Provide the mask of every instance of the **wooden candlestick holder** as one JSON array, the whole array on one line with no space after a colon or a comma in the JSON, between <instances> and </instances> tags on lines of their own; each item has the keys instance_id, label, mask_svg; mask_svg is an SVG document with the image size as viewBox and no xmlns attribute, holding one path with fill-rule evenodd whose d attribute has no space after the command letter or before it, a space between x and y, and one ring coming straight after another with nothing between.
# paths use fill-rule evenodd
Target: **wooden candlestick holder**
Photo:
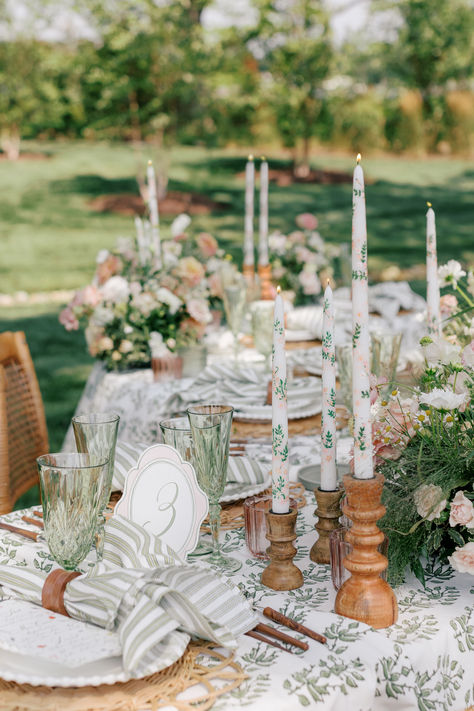
<instances>
[{"instance_id":1,"label":"wooden candlestick holder","mask_svg":"<svg viewBox=\"0 0 474 711\"><path fill-rule=\"evenodd\" d=\"M274 290L271 279L272 275L272 269L270 264L266 265L258 265L258 274L260 282L260 296L261 300L274 300Z\"/></svg>"},{"instance_id":2,"label":"wooden candlestick holder","mask_svg":"<svg viewBox=\"0 0 474 711\"><path fill-rule=\"evenodd\" d=\"M267 550L270 560L270 564L263 572L261 578L262 584L274 590L283 591L299 588L303 583L303 576L301 570L292 562L297 550L292 543L297 537L295 530L297 514L297 509L290 509L289 513L280 514L274 513L270 510L266 512L267 539L271 542Z\"/></svg>"},{"instance_id":3,"label":"wooden candlestick holder","mask_svg":"<svg viewBox=\"0 0 474 711\"><path fill-rule=\"evenodd\" d=\"M336 613L365 623L377 629L389 627L397 621L398 609L395 595L389 584L380 577L380 573L387 568L388 559L376 550L385 537L375 523L384 515L386 510L381 501L384 478L381 474L376 474L372 479L358 479L350 475L344 475L344 483L346 498L342 505L343 512L352 520L353 525L346 535L346 540L353 545L353 549L344 560L344 566L351 573L351 577L343 583L337 594L335 605Z\"/></svg>"},{"instance_id":4,"label":"wooden candlestick holder","mask_svg":"<svg viewBox=\"0 0 474 711\"><path fill-rule=\"evenodd\" d=\"M318 488L314 490L317 504L314 514L318 519L315 528L318 532L319 536L313 545L310 552L310 557L313 562L321 564L330 564L329 534L334 530L340 527L339 518L341 515L340 501L344 493L343 487L339 487L336 491L325 491Z\"/></svg>"},{"instance_id":5,"label":"wooden candlestick holder","mask_svg":"<svg viewBox=\"0 0 474 711\"><path fill-rule=\"evenodd\" d=\"M249 265L243 264L242 271L243 276L248 280L254 281L253 280L255 275L255 271L253 263Z\"/></svg>"}]
</instances>

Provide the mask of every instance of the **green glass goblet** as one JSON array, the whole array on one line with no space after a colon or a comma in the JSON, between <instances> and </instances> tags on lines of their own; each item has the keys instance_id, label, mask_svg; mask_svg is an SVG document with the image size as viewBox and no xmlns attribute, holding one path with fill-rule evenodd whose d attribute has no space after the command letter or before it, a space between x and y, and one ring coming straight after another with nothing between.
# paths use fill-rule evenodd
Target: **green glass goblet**
<instances>
[{"instance_id":1,"label":"green glass goblet","mask_svg":"<svg viewBox=\"0 0 474 711\"><path fill-rule=\"evenodd\" d=\"M97 528L97 521L102 501L102 494L108 475L108 461L94 455L73 453L63 454L59 453L43 455L37 459L43 512L44 534L51 554L58 564L66 570L74 570L85 558L93 545Z\"/></svg>"},{"instance_id":2,"label":"green glass goblet","mask_svg":"<svg viewBox=\"0 0 474 711\"><path fill-rule=\"evenodd\" d=\"M239 343L238 336L246 310L247 304L247 286L244 278L240 274L236 273L232 281L224 286L223 291L223 302L226 319L233 336L234 342L234 360L237 364L239 351Z\"/></svg>"},{"instance_id":3,"label":"green glass goblet","mask_svg":"<svg viewBox=\"0 0 474 711\"><path fill-rule=\"evenodd\" d=\"M194 447L194 461L199 485L209 498L209 518L213 544L213 549L209 559L211 563L228 572L236 572L241 566L241 561L222 555L219 542L220 515L221 509L219 501L223 493L226 482L229 452L229 444L233 412L233 408L225 405L202 405L188 408L187 412L191 428Z\"/></svg>"},{"instance_id":4,"label":"green glass goblet","mask_svg":"<svg viewBox=\"0 0 474 711\"><path fill-rule=\"evenodd\" d=\"M115 451L120 418L117 414L110 412L102 412L100 413L87 413L73 417L72 424L78 452L97 456L108 462L107 476L100 494L100 503L97 527L97 538L96 543L97 559L102 560L105 530L105 511L110 499L115 460Z\"/></svg>"}]
</instances>

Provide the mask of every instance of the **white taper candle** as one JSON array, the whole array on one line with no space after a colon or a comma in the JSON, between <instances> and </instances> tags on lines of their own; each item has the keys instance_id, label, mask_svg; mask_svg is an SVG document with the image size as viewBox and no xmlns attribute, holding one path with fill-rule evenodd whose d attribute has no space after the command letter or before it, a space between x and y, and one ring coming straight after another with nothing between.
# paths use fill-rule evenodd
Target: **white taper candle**
<instances>
[{"instance_id":1,"label":"white taper candle","mask_svg":"<svg viewBox=\"0 0 474 711\"><path fill-rule=\"evenodd\" d=\"M354 477L364 479L373 477L372 442L372 434L370 410L370 348L368 296L367 234L364 179L359 153L353 177L352 253L352 309L353 381L354 448Z\"/></svg>"},{"instance_id":2,"label":"white taper candle","mask_svg":"<svg viewBox=\"0 0 474 711\"><path fill-rule=\"evenodd\" d=\"M250 156L246 165L245 178L245 197L244 252L243 265L253 267L255 258L254 253L254 190L255 170L253 156Z\"/></svg>"},{"instance_id":3,"label":"white taper candle","mask_svg":"<svg viewBox=\"0 0 474 711\"><path fill-rule=\"evenodd\" d=\"M288 451L287 381L285 343L284 310L282 297L278 286L274 309L274 324L272 358L272 509L274 513L289 513L289 474Z\"/></svg>"},{"instance_id":4,"label":"white taper candle","mask_svg":"<svg viewBox=\"0 0 474 711\"><path fill-rule=\"evenodd\" d=\"M426 214L426 256L427 302L427 319L428 333L433 336L439 336L441 332L440 307L440 294L438 276L436 235L435 214L430 203L428 201L428 210Z\"/></svg>"},{"instance_id":5,"label":"white taper candle","mask_svg":"<svg viewBox=\"0 0 474 711\"><path fill-rule=\"evenodd\" d=\"M268 194L269 184L268 163L263 157L260 169L260 185L259 218L259 257L258 261L259 265L264 266L268 265L269 260L268 249Z\"/></svg>"},{"instance_id":6,"label":"white taper candle","mask_svg":"<svg viewBox=\"0 0 474 711\"><path fill-rule=\"evenodd\" d=\"M321 433L321 481L320 488L325 491L333 491L337 489L336 452L336 410L335 406L336 396L335 355L333 295L328 279L328 284L324 293L323 318L322 359L322 410Z\"/></svg>"},{"instance_id":7,"label":"white taper candle","mask_svg":"<svg viewBox=\"0 0 474 711\"><path fill-rule=\"evenodd\" d=\"M152 239L152 249L155 256L159 259L161 258L161 248L159 226L159 216L155 173L153 165L151 160L149 159L147 167L148 199L150 222L151 223Z\"/></svg>"}]
</instances>

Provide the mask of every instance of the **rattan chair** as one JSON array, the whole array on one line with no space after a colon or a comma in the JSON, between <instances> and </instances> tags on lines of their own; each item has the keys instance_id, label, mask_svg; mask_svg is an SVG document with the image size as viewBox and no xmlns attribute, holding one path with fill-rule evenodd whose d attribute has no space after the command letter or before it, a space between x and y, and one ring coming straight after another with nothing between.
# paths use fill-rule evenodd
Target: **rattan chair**
<instances>
[{"instance_id":1,"label":"rattan chair","mask_svg":"<svg viewBox=\"0 0 474 711\"><path fill-rule=\"evenodd\" d=\"M48 437L43 404L35 371L28 346L23 332L5 332L0 335L0 515L11 511L17 499L38 482L36 459L40 455L48 452Z\"/></svg>"}]
</instances>

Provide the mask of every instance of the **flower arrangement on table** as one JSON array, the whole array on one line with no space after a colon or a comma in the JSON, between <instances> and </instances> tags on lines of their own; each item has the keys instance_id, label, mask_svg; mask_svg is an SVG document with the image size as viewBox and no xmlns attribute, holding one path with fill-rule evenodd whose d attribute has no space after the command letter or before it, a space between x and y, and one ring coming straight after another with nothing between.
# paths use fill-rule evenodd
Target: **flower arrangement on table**
<instances>
[{"instance_id":1,"label":"flower arrangement on table","mask_svg":"<svg viewBox=\"0 0 474 711\"><path fill-rule=\"evenodd\" d=\"M469 343L474 336L474 269L470 269L466 272L458 261L450 260L445 264L440 266L438 270L439 288L448 290L440 297L440 311L442 320L443 332L447 338L462 344Z\"/></svg>"},{"instance_id":2,"label":"flower arrangement on table","mask_svg":"<svg viewBox=\"0 0 474 711\"><path fill-rule=\"evenodd\" d=\"M85 327L85 335L90 354L103 361L109 371L148 366L151 360L150 341L163 355L201 340L207 325L212 321L211 308L218 306L221 298L220 269L227 262L215 239L207 233L200 233L193 239L185 234L191 219L186 215L179 215L172 224L170 238L161 241L161 261L151 254L146 260L141 259L136 240L120 238L112 251L102 250L98 253L96 270L92 283L77 291L71 301L60 314L60 321L67 330L77 330L81 325Z\"/></svg>"},{"instance_id":3,"label":"flower arrangement on table","mask_svg":"<svg viewBox=\"0 0 474 711\"><path fill-rule=\"evenodd\" d=\"M412 389L408 397L403 397L398 387L386 396L378 397L372 406L373 418L373 437L375 464L385 477L384 499L387 511L379 526L389 537L389 578L394 585L403 581L405 569L408 565L421 582L426 583L421 558L437 558L448 563L459 572L474 573L474 410L472 400L474 389L474 340L463 348L442 338L434 340L429 337L422 339L425 367L418 387Z\"/></svg>"},{"instance_id":4,"label":"flower arrangement on table","mask_svg":"<svg viewBox=\"0 0 474 711\"><path fill-rule=\"evenodd\" d=\"M298 229L287 235L277 232L272 233L269 237L269 255L273 279L278 282L284 291L291 292L295 295L294 302L296 306L314 302L314 297L320 294L322 289L321 282L333 276L333 260L340 255L339 246L325 243L317 230L318 224L317 218L309 213L303 213L296 217L296 225Z\"/></svg>"}]
</instances>

